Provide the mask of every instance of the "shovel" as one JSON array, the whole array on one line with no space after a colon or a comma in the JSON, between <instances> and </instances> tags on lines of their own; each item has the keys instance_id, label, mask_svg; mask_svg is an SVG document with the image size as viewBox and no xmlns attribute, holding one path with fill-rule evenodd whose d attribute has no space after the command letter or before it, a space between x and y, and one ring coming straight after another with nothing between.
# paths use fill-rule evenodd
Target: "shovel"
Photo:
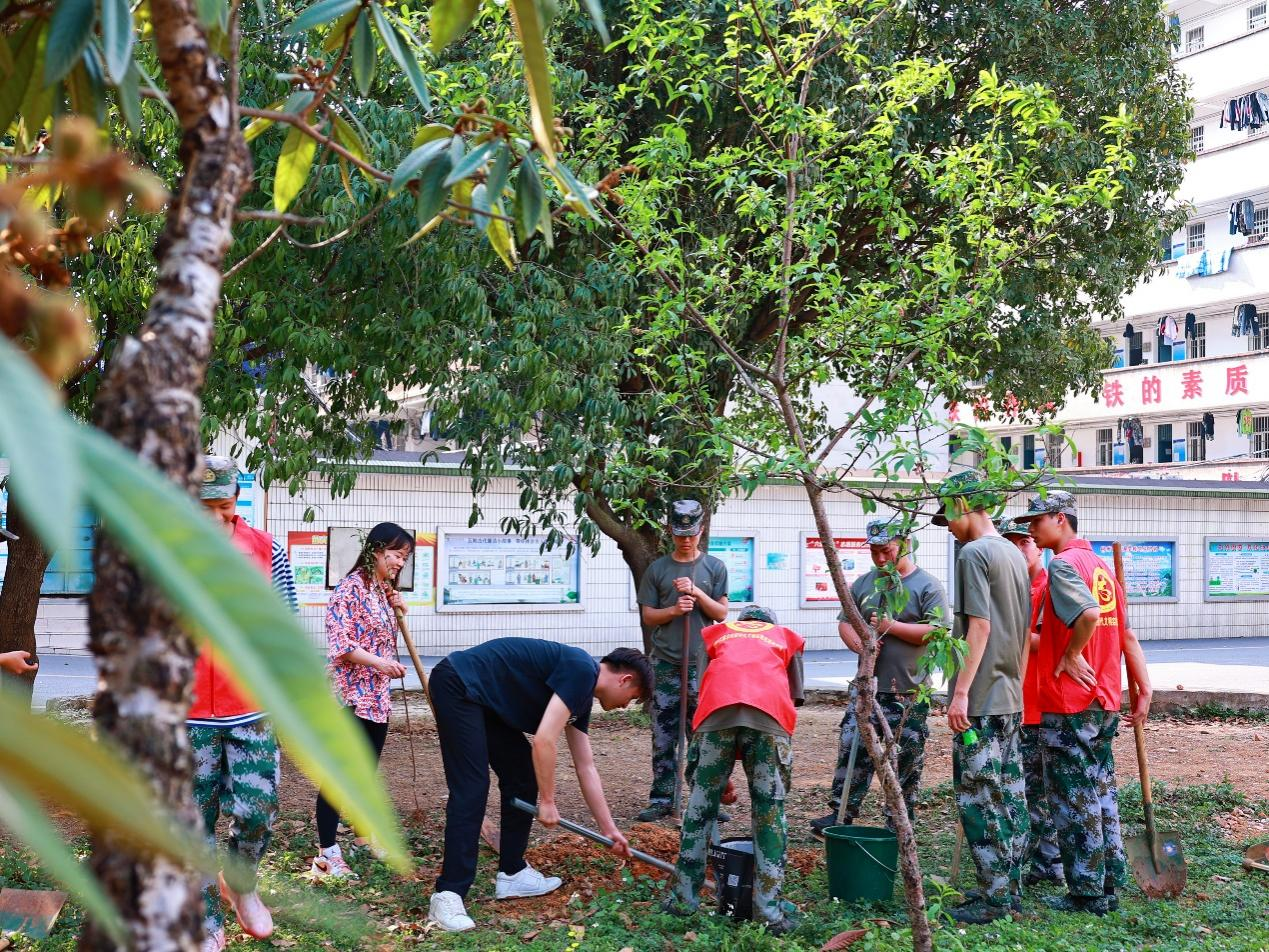
<instances>
[{"instance_id":1,"label":"shovel","mask_svg":"<svg viewBox=\"0 0 1269 952\"><path fill-rule=\"evenodd\" d=\"M1250 846L1244 854L1243 867L1249 871L1254 870L1269 873L1269 843L1261 843Z\"/></svg>"},{"instance_id":2,"label":"shovel","mask_svg":"<svg viewBox=\"0 0 1269 952\"><path fill-rule=\"evenodd\" d=\"M1125 838L1125 847L1135 879L1146 895L1152 898L1173 898L1181 894L1187 881L1187 870L1183 856L1179 835L1173 832L1159 833L1156 829L1149 771L1143 726L1138 722L1133 725L1140 777L1146 833ZM1116 574L1121 591L1125 591L1122 555L1119 543L1115 543L1113 549ZM1129 684L1130 705L1135 707L1136 697L1135 685Z\"/></svg>"},{"instance_id":3,"label":"shovel","mask_svg":"<svg viewBox=\"0 0 1269 952\"><path fill-rule=\"evenodd\" d=\"M614 841L610 838L574 822L561 818L558 823L561 828L607 847L611 847ZM630 852L633 859L654 867L671 875L676 875L676 868L673 864L638 850L631 848ZM513 806L535 817L539 815L536 806L519 798L515 798L511 801Z\"/></svg>"}]
</instances>

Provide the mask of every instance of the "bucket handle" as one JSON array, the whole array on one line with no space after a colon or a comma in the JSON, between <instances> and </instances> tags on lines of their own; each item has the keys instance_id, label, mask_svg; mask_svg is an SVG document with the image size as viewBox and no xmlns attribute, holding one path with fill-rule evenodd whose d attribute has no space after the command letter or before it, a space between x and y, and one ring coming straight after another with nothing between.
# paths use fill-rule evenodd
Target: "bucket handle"
<instances>
[{"instance_id":1,"label":"bucket handle","mask_svg":"<svg viewBox=\"0 0 1269 952\"><path fill-rule=\"evenodd\" d=\"M861 840L856 839L852 841L857 848L864 852L866 856L883 869L893 874L897 874L897 867L891 867L872 854L863 843Z\"/></svg>"}]
</instances>

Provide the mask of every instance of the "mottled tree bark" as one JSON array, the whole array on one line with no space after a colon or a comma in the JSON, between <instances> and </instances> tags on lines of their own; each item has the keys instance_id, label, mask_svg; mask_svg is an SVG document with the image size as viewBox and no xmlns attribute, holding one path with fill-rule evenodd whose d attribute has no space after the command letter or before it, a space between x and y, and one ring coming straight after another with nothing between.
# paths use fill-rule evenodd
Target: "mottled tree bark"
<instances>
[{"instance_id":1,"label":"mottled tree bark","mask_svg":"<svg viewBox=\"0 0 1269 952\"><path fill-rule=\"evenodd\" d=\"M96 424L192 493L200 468L200 394L211 349L214 315L220 298L222 260L230 244L233 213L251 178L250 158L191 0L150 0L153 34L168 94L183 127L181 157L184 173L156 248L158 277L145 322L136 337L125 340L117 351L95 403ZM91 643L101 678L95 714L99 727L124 749L182 823L199 824L192 797L191 760L184 728L195 650L156 589L143 578L118 547L104 536L95 553L96 582L90 600ZM91 866L122 913L135 951L148 952L195 949L200 928L198 880L191 872L161 857L134 855L108 834L96 835ZM81 934L81 949L113 949L111 940L89 922Z\"/></svg>"},{"instance_id":2,"label":"mottled tree bark","mask_svg":"<svg viewBox=\"0 0 1269 952\"><path fill-rule=\"evenodd\" d=\"M6 543L8 559L3 586L0 591L0 652L28 651L34 660L36 653L35 626L44 574L52 556L26 521L11 492L7 508L7 525L9 530L20 538ZM0 671L0 689L30 703L36 674L16 675Z\"/></svg>"}]
</instances>

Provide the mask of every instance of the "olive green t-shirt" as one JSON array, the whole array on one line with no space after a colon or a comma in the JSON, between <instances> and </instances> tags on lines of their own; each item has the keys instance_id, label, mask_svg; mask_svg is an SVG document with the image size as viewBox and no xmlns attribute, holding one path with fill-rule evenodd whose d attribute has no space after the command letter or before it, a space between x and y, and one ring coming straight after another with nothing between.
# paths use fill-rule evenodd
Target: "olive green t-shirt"
<instances>
[{"instance_id":1,"label":"olive green t-shirt","mask_svg":"<svg viewBox=\"0 0 1269 952\"><path fill-rule=\"evenodd\" d=\"M725 564L719 559L703 553L693 562L678 562L669 554L656 559L645 573L638 590L637 604L657 608L667 608L676 605L679 595L673 581L680 577L691 577L697 587L717 601L728 595L728 574ZM651 628L651 653L653 657L675 664L681 661L683 638L683 617L689 621L691 661L698 662L704 653L701 635L703 628L715 622L704 615L699 602L690 615L673 618L668 624Z\"/></svg>"},{"instance_id":2,"label":"olive green t-shirt","mask_svg":"<svg viewBox=\"0 0 1269 952\"><path fill-rule=\"evenodd\" d=\"M912 693L929 677L920 677L918 663L926 646L913 644L894 636L882 637L875 670L878 691L882 693ZM895 617L895 621L910 624L950 625L945 589L933 575L919 568L915 569L901 580L908 594L905 604ZM875 567L851 585L851 594L866 622L873 612L881 614L885 607L883 596L877 590L877 581L882 573ZM847 620L844 611L837 616L840 623Z\"/></svg>"},{"instance_id":3,"label":"olive green t-shirt","mask_svg":"<svg viewBox=\"0 0 1269 952\"><path fill-rule=\"evenodd\" d=\"M983 655L968 694L968 715L973 716L1012 714L1022 712L1022 658L1030 617L1030 582L1025 559L1013 543L997 535L988 535L964 545L957 558L955 593L954 635L966 638L969 617L985 618L991 625ZM955 691L957 676L949 684L949 696Z\"/></svg>"},{"instance_id":4,"label":"olive green t-shirt","mask_svg":"<svg viewBox=\"0 0 1269 952\"><path fill-rule=\"evenodd\" d=\"M1080 576L1074 566L1063 559L1057 558L1050 561L1048 589L1057 618L1068 628L1073 627L1076 620L1086 611L1091 608L1095 609L1099 607L1088 586Z\"/></svg>"}]
</instances>

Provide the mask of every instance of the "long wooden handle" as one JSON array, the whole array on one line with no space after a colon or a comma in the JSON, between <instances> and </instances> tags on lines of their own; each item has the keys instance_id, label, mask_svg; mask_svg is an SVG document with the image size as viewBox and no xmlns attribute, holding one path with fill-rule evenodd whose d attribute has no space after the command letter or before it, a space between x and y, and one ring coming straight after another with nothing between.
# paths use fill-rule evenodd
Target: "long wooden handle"
<instances>
[{"instance_id":1,"label":"long wooden handle","mask_svg":"<svg viewBox=\"0 0 1269 952\"><path fill-rule=\"evenodd\" d=\"M588 828L560 817L559 824L561 828L607 847L612 847L614 840ZM672 864L631 847L630 851L632 858L661 870L672 875L676 874L676 867ZM519 798L513 798L512 805L517 808L536 817L538 812L535 806Z\"/></svg>"},{"instance_id":2,"label":"long wooden handle","mask_svg":"<svg viewBox=\"0 0 1269 952\"><path fill-rule=\"evenodd\" d=\"M1152 798L1152 790L1143 725L1138 721L1134 721L1134 735L1142 794L1143 809L1148 838L1153 850L1156 839L1155 821ZM1120 542L1115 542L1112 546L1116 578L1126 600L1126 577L1123 563L1122 548ZM1129 693L1130 715L1135 708L1137 695L1135 683L1129 678ZM1126 605L1119 608L1126 613Z\"/></svg>"},{"instance_id":3,"label":"long wooden handle","mask_svg":"<svg viewBox=\"0 0 1269 952\"><path fill-rule=\"evenodd\" d=\"M398 629L405 643L407 650L420 681L424 694L431 705L427 674L411 638L405 612L400 609L394 609L395 616L397 621Z\"/></svg>"}]
</instances>

